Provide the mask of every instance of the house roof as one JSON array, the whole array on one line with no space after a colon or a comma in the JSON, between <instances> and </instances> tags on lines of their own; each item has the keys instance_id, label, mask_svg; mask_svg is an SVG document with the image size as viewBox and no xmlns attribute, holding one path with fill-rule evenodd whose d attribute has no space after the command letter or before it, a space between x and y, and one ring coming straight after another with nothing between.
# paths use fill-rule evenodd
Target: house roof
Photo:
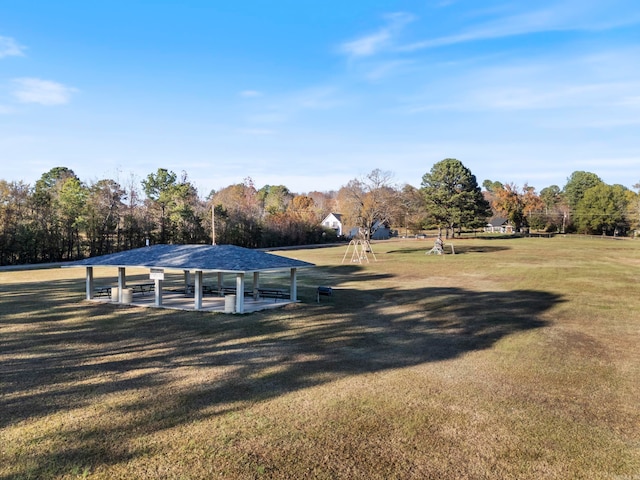
<instances>
[{"instance_id":1,"label":"house roof","mask_svg":"<svg viewBox=\"0 0 640 480\"><path fill-rule=\"evenodd\" d=\"M503 217L494 217L489 220L487 225L490 226L499 227L497 226L502 226L508 223L508 219Z\"/></svg>"},{"instance_id":2,"label":"house roof","mask_svg":"<svg viewBox=\"0 0 640 480\"><path fill-rule=\"evenodd\" d=\"M330 217L332 216L336 218L336 220L341 221L342 214L338 213L335 213L331 212L326 216L324 220L326 220Z\"/></svg>"},{"instance_id":3,"label":"house roof","mask_svg":"<svg viewBox=\"0 0 640 480\"><path fill-rule=\"evenodd\" d=\"M171 269L225 272L249 272L314 267L314 264L273 254L231 245L166 245L162 244L90 258L70 263L69 267L79 266L148 267Z\"/></svg>"}]
</instances>

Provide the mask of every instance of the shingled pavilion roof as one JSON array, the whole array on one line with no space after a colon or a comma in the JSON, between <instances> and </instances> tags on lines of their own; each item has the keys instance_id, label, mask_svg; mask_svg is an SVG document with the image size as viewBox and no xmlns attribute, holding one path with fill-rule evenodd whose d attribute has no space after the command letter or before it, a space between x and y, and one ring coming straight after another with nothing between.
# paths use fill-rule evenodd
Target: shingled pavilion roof
<instances>
[{"instance_id":1,"label":"shingled pavilion roof","mask_svg":"<svg viewBox=\"0 0 640 480\"><path fill-rule=\"evenodd\" d=\"M100 266L123 267L142 267L187 270L193 270L228 273L251 272L313 267L314 264L273 254L231 245L168 245L162 244L94 257L74 262L68 266L77 266L96 267Z\"/></svg>"}]
</instances>

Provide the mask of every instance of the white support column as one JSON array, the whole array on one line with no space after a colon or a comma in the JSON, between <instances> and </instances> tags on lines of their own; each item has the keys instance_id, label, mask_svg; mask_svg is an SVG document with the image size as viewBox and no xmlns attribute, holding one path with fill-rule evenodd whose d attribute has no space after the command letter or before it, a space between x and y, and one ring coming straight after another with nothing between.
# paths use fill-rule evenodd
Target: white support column
<instances>
[{"instance_id":1,"label":"white support column","mask_svg":"<svg viewBox=\"0 0 640 480\"><path fill-rule=\"evenodd\" d=\"M89 300L93 298L94 287L93 276L93 267L86 267L86 299Z\"/></svg>"},{"instance_id":2,"label":"white support column","mask_svg":"<svg viewBox=\"0 0 640 480\"><path fill-rule=\"evenodd\" d=\"M117 302L122 304L123 300L123 289L126 288L126 271L125 267L118 267L118 297Z\"/></svg>"},{"instance_id":3,"label":"white support column","mask_svg":"<svg viewBox=\"0 0 640 480\"><path fill-rule=\"evenodd\" d=\"M155 306L160 307L162 304L162 290L163 280L157 279L157 278L154 280L155 284L154 288L155 302Z\"/></svg>"},{"instance_id":4,"label":"white support column","mask_svg":"<svg viewBox=\"0 0 640 480\"><path fill-rule=\"evenodd\" d=\"M259 281L260 273L258 272L254 272L253 275L253 299L256 300L259 298L259 291L258 293L259 285Z\"/></svg>"},{"instance_id":5,"label":"white support column","mask_svg":"<svg viewBox=\"0 0 640 480\"><path fill-rule=\"evenodd\" d=\"M199 310L202 308L203 292L203 272L199 270L195 272L194 295L195 299L194 302L194 306L195 310Z\"/></svg>"},{"instance_id":6,"label":"white support column","mask_svg":"<svg viewBox=\"0 0 640 480\"><path fill-rule=\"evenodd\" d=\"M291 268L290 277L290 300L294 302L297 301L297 269L295 268Z\"/></svg>"},{"instance_id":7,"label":"white support column","mask_svg":"<svg viewBox=\"0 0 640 480\"><path fill-rule=\"evenodd\" d=\"M245 284L244 277L244 273L238 273L236 279L236 313L244 313L244 288Z\"/></svg>"}]
</instances>

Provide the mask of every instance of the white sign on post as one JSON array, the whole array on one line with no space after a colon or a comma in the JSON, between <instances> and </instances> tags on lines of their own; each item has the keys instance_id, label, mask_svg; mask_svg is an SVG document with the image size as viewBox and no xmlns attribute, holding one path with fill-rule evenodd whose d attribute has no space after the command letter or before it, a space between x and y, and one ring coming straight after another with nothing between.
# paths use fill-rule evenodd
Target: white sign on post
<instances>
[{"instance_id":1,"label":"white sign on post","mask_svg":"<svg viewBox=\"0 0 640 480\"><path fill-rule=\"evenodd\" d=\"M150 273L149 278L152 280L164 280L164 270L161 268L150 268Z\"/></svg>"}]
</instances>

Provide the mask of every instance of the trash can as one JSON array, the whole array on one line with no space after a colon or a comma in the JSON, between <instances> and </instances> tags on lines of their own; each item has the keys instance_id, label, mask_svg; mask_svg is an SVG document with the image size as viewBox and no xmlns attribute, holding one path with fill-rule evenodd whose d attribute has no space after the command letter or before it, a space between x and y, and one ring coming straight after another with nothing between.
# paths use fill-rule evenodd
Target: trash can
<instances>
[{"instance_id":1,"label":"trash can","mask_svg":"<svg viewBox=\"0 0 640 480\"><path fill-rule=\"evenodd\" d=\"M132 303L133 301L133 290L130 288L124 288L122 291L122 303Z\"/></svg>"},{"instance_id":2,"label":"trash can","mask_svg":"<svg viewBox=\"0 0 640 480\"><path fill-rule=\"evenodd\" d=\"M332 289L331 287L323 286L319 286L317 289L317 301L319 304L320 300L320 296L332 296Z\"/></svg>"},{"instance_id":3,"label":"trash can","mask_svg":"<svg viewBox=\"0 0 640 480\"><path fill-rule=\"evenodd\" d=\"M119 291L118 287L112 287L111 290L111 297L110 297L112 302L118 302L118 296Z\"/></svg>"},{"instance_id":4,"label":"trash can","mask_svg":"<svg viewBox=\"0 0 640 480\"><path fill-rule=\"evenodd\" d=\"M234 294L229 294L224 297L225 299L225 307L224 312L227 313L235 313L236 311L236 295Z\"/></svg>"}]
</instances>

